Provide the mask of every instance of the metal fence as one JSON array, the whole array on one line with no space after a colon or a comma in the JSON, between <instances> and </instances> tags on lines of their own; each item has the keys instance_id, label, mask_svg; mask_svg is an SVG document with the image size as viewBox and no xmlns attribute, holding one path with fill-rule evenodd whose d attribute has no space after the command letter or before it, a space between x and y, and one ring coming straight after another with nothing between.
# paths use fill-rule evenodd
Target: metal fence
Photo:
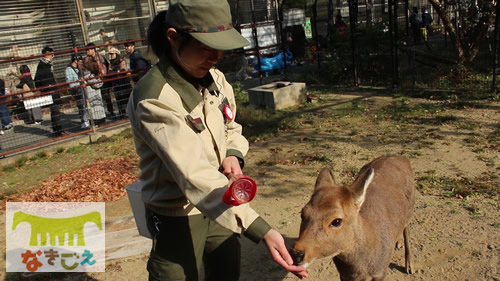
<instances>
[{"instance_id":1,"label":"metal fence","mask_svg":"<svg viewBox=\"0 0 500 281\"><path fill-rule=\"evenodd\" d=\"M439 18L431 6L419 0L418 9L427 8L434 20L425 40L415 44L409 21L411 2L402 0L345 1L321 0L308 1L266 0L228 0L233 16L233 23L252 44L244 49L226 52L217 67L227 73L246 73L262 84L270 74L274 80L286 80L295 69L294 65L315 64L318 70L305 73L298 79L311 83L321 80L340 85L362 85L406 89L428 89L459 90L463 86L450 82L449 75L462 75L472 89L485 90L495 87L495 66L497 47L493 39L498 37L493 26L479 52L473 72L461 73L449 37L444 32ZM2 124L4 134L0 136L0 157L4 157L35 147L66 139L79 134L86 134L128 122L122 108L134 84L131 72L111 73L98 77L104 84L99 90L105 105L106 118L104 124L97 124L91 120L89 128L82 128L78 105L70 90L70 83L66 83L65 70L73 53L86 57L89 42L95 43L98 52L107 59L110 47L117 48L128 65L124 42L135 42L136 49L154 63L156 59L148 50L145 41L147 27L154 15L168 7L168 0L110 0L105 2L94 0L5 0L0 2L0 78L4 80L9 93L0 99L0 106L7 106L13 126ZM27 65L34 79L42 48L48 44L55 52L53 68L57 84L50 88L25 90L16 87L20 81L20 66ZM69 135L55 136L51 126L53 116L50 105L42 106L42 121L39 125L25 105L34 99L55 94L60 93L62 102L60 116L62 127ZM117 81L128 80L128 87L117 87ZM91 80L82 80L81 88L92 85ZM448 13L456 13L451 5ZM235 76L244 81L245 76Z\"/></svg>"},{"instance_id":2,"label":"metal fence","mask_svg":"<svg viewBox=\"0 0 500 281\"><path fill-rule=\"evenodd\" d=\"M449 35L445 30L441 19L431 5L425 1L415 2L404 0L372 1L374 2L353 0L348 2L315 1L308 12L313 18L315 34L309 42L313 54L322 65L319 75L335 84L352 85L381 86L391 88L447 91L451 92L464 90L489 91L497 89L496 76L496 62L498 58L498 33L495 24L485 23L488 32L476 42L470 39L470 45L479 44L480 48L474 62L465 67L459 58ZM454 26L458 33L467 28L463 25L471 24L459 10L474 3L448 2L444 14L453 20ZM417 33L412 32L411 15L414 7L420 14L427 13L433 18L429 28L419 28ZM327 14L321 14L320 11L331 11Z\"/></svg>"}]
</instances>

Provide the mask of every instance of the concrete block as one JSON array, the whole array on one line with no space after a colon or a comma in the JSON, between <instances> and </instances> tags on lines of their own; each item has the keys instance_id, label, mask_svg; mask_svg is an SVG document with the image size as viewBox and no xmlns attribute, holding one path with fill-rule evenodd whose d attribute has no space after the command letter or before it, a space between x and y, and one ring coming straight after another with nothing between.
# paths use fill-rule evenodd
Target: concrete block
<instances>
[{"instance_id":1,"label":"concrete block","mask_svg":"<svg viewBox=\"0 0 500 281\"><path fill-rule=\"evenodd\" d=\"M274 82L269 84L259 86L248 90L249 100L250 106L258 108L268 108L277 110L305 103L307 99L306 83L294 82Z\"/></svg>"}]
</instances>

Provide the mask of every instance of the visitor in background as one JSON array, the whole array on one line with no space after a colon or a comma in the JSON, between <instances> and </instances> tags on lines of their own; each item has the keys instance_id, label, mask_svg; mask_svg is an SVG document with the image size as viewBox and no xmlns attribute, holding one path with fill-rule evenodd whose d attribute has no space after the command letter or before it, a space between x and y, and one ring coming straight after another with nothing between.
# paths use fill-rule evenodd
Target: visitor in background
<instances>
[{"instance_id":1,"label":"visitor in background","mask_svg":"<svg viewBox=\"0 0 500 281\"><path fill-rule=\"evenodd\" d=\"M112 81L112 85L118 108L119 114L119 118L126 118L126 110L128 101L132 88L130 79L130 75L127 70L126 62L121 58L119 49L112 47L108 54L109 65L108 74L118 74L109 77Z\"/></svg>"},{"instance_id":2,"label":"visitor in background","mask_svg":"<svg viewBox=\"0 0 500 281\"><path fill-rule=\"evenodd\" d=\"M21 65L19 69L20 75L20 83L15 87L26 91L32 90L36 88L33 80L31 74L29 67L26 65ZM29 122L37 125L42 123L42 107L34 107L30 109L26 109L28 116ZM32 91L30 95L26 93L22 95L27 98L28 96L33 95Z\"/></svg>"},{"instance_id":3,"label":"visitor in background","mask_svg":"<svg viewBox=\"0 0 500 281\"><path fill-rule=\"evenodd\" d=\"M86 106L84 90L80 87L81 83L80 81L83 76L81 68L82 66L82 57L77 54L72 54L70 64L66 67L65 72L66 82L74 82L69 84L69 91L71 95L74 99L78 109L78 113L80 120L82 130L90 127Z\"/></svg>"},{"instance_id":4,"label":"visitor in background","mask_svg":"<svg viewBox=\"0 0 500 281\"><path fill-rule=\"evenodd\" d=\"M37 88L48 87L44 89L40 89L41 93L53 92L52 97L53 102L49 107L50 109L53 134L56 137L64 136L69 134L63 129L61 122L61 111L60 111L62 103L60 95L58 88L53 86L57 84L53 73L53 68L52 64L54 57L54 52L52 48L47 46L42 49L43 57L40 59L35 76L35 84Z\"/></svg>"}]
</instances>

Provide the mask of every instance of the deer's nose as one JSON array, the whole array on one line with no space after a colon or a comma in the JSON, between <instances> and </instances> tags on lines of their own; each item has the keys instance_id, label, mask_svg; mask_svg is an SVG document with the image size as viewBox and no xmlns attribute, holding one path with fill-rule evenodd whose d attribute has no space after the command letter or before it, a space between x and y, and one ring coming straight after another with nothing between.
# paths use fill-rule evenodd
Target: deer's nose
<instances>
[{"instance_id":1,"label":"deer's nose","mask_svg":"<svg viewBox=\"0 0 500 281\"><path fill-rule=\"evenodd\" d=\"M305 253L303 251L299 251L294 249L290 249L290 253L292 258L294 262L294 265L299 265L304 259Z\"/></svg>"}]
</instances>

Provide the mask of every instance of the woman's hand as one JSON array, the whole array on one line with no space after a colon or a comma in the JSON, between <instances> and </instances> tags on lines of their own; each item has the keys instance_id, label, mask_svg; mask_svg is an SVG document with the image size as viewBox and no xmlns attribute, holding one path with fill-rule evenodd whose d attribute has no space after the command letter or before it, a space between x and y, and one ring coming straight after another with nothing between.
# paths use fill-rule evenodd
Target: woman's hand
<instances>
[{"instance_id":1,"label":"woman's hand","mask_svg":"<svg viewBox=\"0 0 500 281\"><path fill-rule=\"evenodd\" d=\"M221 172L229 178L231 178L236 175L242 174L242 172L241 167L240 167L238 158L235 156L228 156L223 160L222 165L223 171Z\"/></svg>"},{"instance_id":2,"label":"woman's hand","mask_svg":"<svg viewBox=\"0 0 500 281\"><path fill-rule=\"evenodd\" d=\"M293 265L293 260L289 253L285 244L282 236L277 230L271 229L264 237L264 241L271 255L273 260L280 265L286 270L294 274L301 279L309 277L308 273L304 267L298 266Z\"/></svg>"}]
</instances>

